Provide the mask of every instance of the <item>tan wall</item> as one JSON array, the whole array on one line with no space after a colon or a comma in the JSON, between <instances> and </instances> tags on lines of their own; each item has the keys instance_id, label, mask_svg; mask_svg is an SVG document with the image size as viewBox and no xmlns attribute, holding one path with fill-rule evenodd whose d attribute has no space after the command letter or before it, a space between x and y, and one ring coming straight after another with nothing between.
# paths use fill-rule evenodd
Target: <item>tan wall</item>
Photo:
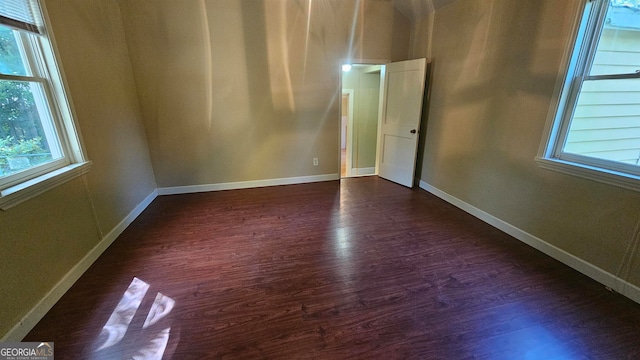
<instances>
[{"instance_id":1,"label":"tan wall","mask_svg":"<svg viewBox=\"0 0 640 360\"><path fill-rule=\"evenodd\" d=\"M432 42L431 37L433 31L434 13L432 12L412 22L410 34L410 40L409 59L426 58L428 62L431 60L431 46Z\"/></svg>"},{"instance_id":2,"label":"tan wall","mask_svg":"<svg viewBox=\"0 0 640 360\"><path fill-rule=\"evenodd\" d=\"M344 89L354 89L354 95L353 128L352 168L368 168L375 167L377 139L379 97L380 83L380 73L367 73L370 67L353 67L350 72L343 73L342 80L342 85Z\"/></svg>"},{"instance_id":3,"label":"tan wall","mask_svg":"<svg viewBox=\"0 0 640 360\"><path fill-rule=\"evenodd\" d=\"M432 42L433 80L421 179L430 184L490 214L613 274L620 268L629 265L629 274L620 277L640 286L640 259L637 253L633 254L631 263L622 262L639 221L640 207L640 193L543 169L534 162L541 140L563 52L568 40L571 21L578 8L579 1L529 0L525 1L465 0L436 11Z\"/></svg>"},{"instance_id":4,"label":"tan wall","mask_svg":"<svg viewBox=\"0 0 640 360\"><path fill-rule=\"evenodd\" d=\"M377 142L377 137L379 110L380 84L380 72L376 72L370 73L362 72L360 82L360 96L357 100L359 109L359 116L356 124L357 148L357 161L354 163L356 168L368 168L375 167Z\"/></svg>"},{"instance_id":5,"label":"tan wall","mask_svg":"<svg viewBox=\"0 0 640 360\"><path fill-rule=\"evenodd\" d=\"M337 173L339 59L348 57L399 60L407 57L409 28L406 19L385 2L362 1L357 9L352 2L328 1L315 6L308 39L302 30L307 24L296 20L308 11L289 1L191 1L178 3L167 1L121 1L45 0L50 16L88 157L94 163L91 172L0 214L0 337L12 328L55 284L156 188L154 169L162 186L184 185L331 173ZM311 167L311 157L320 157L320 167ZM350 23L354 16L358 19L352 35ZM156 169L151 168L150 148Z\"/></svg>"},{"instance_id":6,"label":"tan wall","mask_svg":"<svg viewBox=\"0 0 640 360\"><path fill-rule=\"evenodd\" d=\"M340 112L339 65L342 58L403 60L408 56L409 22L386 1L357 1L329 0L312 2L311 19L307 22L307 2L276 0L221 0L215 1L121 0L121 6L139 97L142 107L156 179L160 187L206 184L339 173L338 159ZM319 166L312 166L313 157L319 157Z\"/></svg>"},{"instance_id":7,"label":"tan wall","mask_svg":"<svg viewBox=\"0 0 640 360\"><path fill-rule=\"evenodd\" d=\"M94 163L88 175L71 181L6 211L0 211L0 307L0 338L8 331L52 289L55 284L144 199L153 192L155 186L142 122L117 3L106 1L62 0L46 0L68 84L89 159Z\"/></svg>"}]
</instances>

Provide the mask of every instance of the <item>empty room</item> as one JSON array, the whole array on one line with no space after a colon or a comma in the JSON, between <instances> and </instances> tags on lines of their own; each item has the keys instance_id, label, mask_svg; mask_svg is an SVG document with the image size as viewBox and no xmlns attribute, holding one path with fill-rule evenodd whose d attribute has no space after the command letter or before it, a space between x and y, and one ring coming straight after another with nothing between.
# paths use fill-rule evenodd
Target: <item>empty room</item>
<instances>
[{"instance_id":1,"label":"empty room","mask_svg":"<svg viewBox=\"0 0 640 360\"><path fill-rule=\"evenodd\" d=\"M64 359L628 359L640 356L640 0L5 0L0 5L0 357L30 346Z\"/></svg>"}]
</instances>

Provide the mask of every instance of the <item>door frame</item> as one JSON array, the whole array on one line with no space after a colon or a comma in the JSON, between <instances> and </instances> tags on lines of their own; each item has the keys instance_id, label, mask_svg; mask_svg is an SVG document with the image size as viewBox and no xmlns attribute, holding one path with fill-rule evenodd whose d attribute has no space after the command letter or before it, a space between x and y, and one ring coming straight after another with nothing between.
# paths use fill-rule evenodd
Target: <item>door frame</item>
<instances>
[{"instance_id":1,"label":"door frame","mask_svg":"<svg viewBox=\"0 0 640 360\"><path fill-rule=\"evenodd\" d=\"M352 171L353 141L353 129L354 99L355 93L354 89L342 89L342 96L346 95L348 100L347 127L345 136L346 159L346 170L345 177L352 177ZM341 117L342 115L342 107L340 110ZM342 106L342 100L339 105ZM342 132L342 123L340 131Z\"/></svg>"},{"instance_id":2,"label":"door frame","mask_svg":"<svg viewBox=\"0 0 640 360\"><path fill-rule=\"evenodd\" d=\"M340 59L338 66L338 94L340 94L339 109L338 113L339 115L338 119L339 123L337 136L339 145L341 144L342 128L341 124L342 110L342 94L343 90L342 79L342 65L348 64L351 65L355 64L360 65L381 65L380 92L380 99L382 99L383 84L384 84L382 76L385 70L385 65L391 62L391 60L385 59ZM350 157L349 147L354 143L348 132L347 137L347 152L346 177L353 176L351 167L352 165L352 151ZM379 151L379 142L380 138L379 137L376 146L375 174L372 175L378 175ZM341 179L341 150L338 153L338 175ZM381 126L380 104L379 103L378 126L378 137ZM348 129L352 129L352 113L349 117ZM350 111L353 111L353 104L350 102ZM350 96L350 101L354 99Z\"/></svg>"},{"instance_id":3,"label":"door frame","mask_svg":"<svg viewBox=\"0 0 640 360\"><path fill-rule=\"evenodd\" d=\"M375 172L376 177L379 173L380 163L381 154L382 136L382 126L385 108L386 104L385 100L386 92L386 64L381 66L380 77L379 101L378 116L377 138L376 149Z\"/></svg>"}]
</instances>

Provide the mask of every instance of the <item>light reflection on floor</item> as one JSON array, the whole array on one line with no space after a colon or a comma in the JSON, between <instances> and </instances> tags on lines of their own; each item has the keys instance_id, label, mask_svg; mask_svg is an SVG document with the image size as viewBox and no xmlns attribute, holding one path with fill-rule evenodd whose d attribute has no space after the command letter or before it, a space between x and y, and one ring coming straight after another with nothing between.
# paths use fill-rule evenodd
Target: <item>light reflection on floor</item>
<instances>
[{"instance_id":1,"label":"light reflection on floor","mask_svg":"<svg viewBox=\"0 0 640 360\"><path fill-rule=\"evenodd\" d=\"M342 259L348 259L351 255L351 235L348 228L338 228L335 232L334 238L335 255Z\"/></svg>"},{"instance_id":2,"label":"light reflection on floor","mask_svg":"<svg viewBox=\"0 0 640 360\"><path fill-rule=\"evenodd\" d=\"M552 323L545 323L538 319L524 306L513 305L502 309L496 317L496 323L502 323L508 318L508 326L510 330L484 341L481 347L481 352L485 352L493 358L502 359L550 360L575 359L580 353L575 344L563 338L562 334L557 332Z\"/></svg>"},{"instance_id":3,"label":"light reflection on floor","mask_svg":"<svg viewBox=\"0 0 640 360\"><path fill-rule=\"evenodd\" d=\"M564 359L575 359L576 353L572 351L561 340L554 336L553 332L541 325L537 325L517 331L516 331L494 338L492 350L502 353L511 358L515 358L531 360ZM514 354L520 354L515 357Z\"/></svg>"},{"instance_id":4,"label":"light reflection on floor","mask_svg":"<svg viewBox=\"0 0 640 360\"><path fill-rule=\"evenodd\" d=\"M155 295L155 299L147 313L143 325L139 325L141 321L133 321L139 319L145 312L138 312L150 287L151 286L135 276L108 319L93 347L94 351L93 356L98 359L110 359L115 358L145 360L161 360L165 354L170 337L171 331L170 321L166 321L168 316L175 306L175 300L159 292Z\"/></svg>"}]
</instances>

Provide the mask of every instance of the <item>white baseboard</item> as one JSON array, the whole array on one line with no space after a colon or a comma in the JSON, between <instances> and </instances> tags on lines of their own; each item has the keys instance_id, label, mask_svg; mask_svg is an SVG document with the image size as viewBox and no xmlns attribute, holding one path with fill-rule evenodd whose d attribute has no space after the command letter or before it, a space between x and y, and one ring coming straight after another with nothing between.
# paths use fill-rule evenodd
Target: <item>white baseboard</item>
<instances>
[{"instance_id":1,"label":"white baseboard","mask_svg":"<svg viewBox=\"0 0 640 360\"><path fill-rule=\"evenodd\" d=\"M374 175L375 173L375 167L370 167L366 168L353 168L352 171L352 176L363 176Z\"/></svg>"},{"instance_id":2,"label":"white baseboard","mask_svg":"<svg viewBox=\"0 0 640 360\"><path fill-rule=\"evenodd\" d=\"M158 195L164 195L249 188L336 180L340 179L338 174L323 175L252 181L177 187L159 188L150 194L113 229L46 294L14 327L1 338L0 342L13 342L22 340L55 304L71 287L80 277L115 240L148 206ZM530 234L496 217L420 180L419 187L429 192L542 252L586 275L636 302L640 303L640 287L634 285Z\"/></svg>"},{"instance_id":3,"label":"white baseboard","mask_svg":"<svg viewBox=\"0 0 640 360\"><path fill-rule=\"evenodd\" d=\"M419 181L419 187L446 201L479 219L493 226L555 259L629 298L640 304L640 287L630 283L600 268L561 249L502 220L453 196L421 180Z\"/></svg>"},{"instance_id":4,"label":"white baseboard","mask_svg":"<svg viewBox=\"0 0 640 360\"><path fill-rule=\"evenodd\" d=\"M158 195L163 195L224 190L295 184L335 180L339 180L339 174L328 174L324 175L286 178L204 185L161 188L156 189L139 204L91 250L35 305L22 319L0 338L0 342L16 342L22 340L55 304L72 286L81 276L116 239L148 206Z\"/></svg>"},{"instance_id":5,"label":"white baseboard","mask_svg":"<svg viewBox=\"0 0 640 360\"><path fill-rule=\"evenodd\" d=\"M284 178L236 182L185 186L169 187L159 188L157 190L159 195L168 195L216 191L252 188L285 185L308 183L317 182L337 180L340 178L339 174L326 174L324 175L320 175Z\"/></svg>"},{"instance_id":6,"label":"white baseboard","mask_svg":"<svg viewBox=\"0 0 640 360\"><path fill-rule=\"evenodd\" d=\"M140 203L114 228L67 273L15 326L0 339L0 342L18 342L22 340L55 304L72 286L98 258L116 239L148 206L158 195L157 189L150 194Z\"/></svg>"}]
</instances>

